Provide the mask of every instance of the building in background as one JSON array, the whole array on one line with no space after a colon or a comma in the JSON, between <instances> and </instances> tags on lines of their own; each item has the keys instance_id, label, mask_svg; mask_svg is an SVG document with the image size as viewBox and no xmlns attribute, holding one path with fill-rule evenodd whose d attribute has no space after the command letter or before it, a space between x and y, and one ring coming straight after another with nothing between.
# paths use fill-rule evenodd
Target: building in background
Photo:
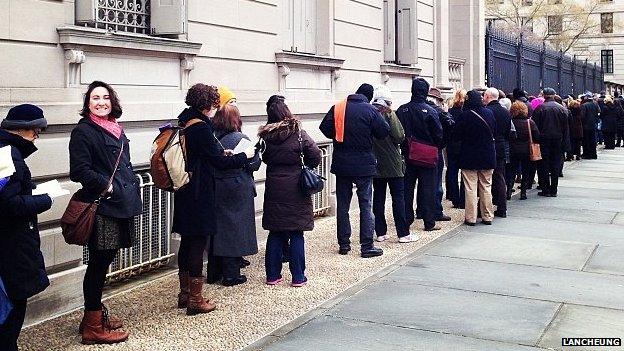
<instances>
[{"instance_id":1,"label":"building in background","mask_svg":"<svg viewBox=\"0 0 624 351\"><path fill-rule=\"evenodd\" d=\"M145 211L137 220L139 243L134 249L123 251L112 266L122 275L136 268L137 261L146 269L175 255L177 241L168 234L172 197L152 187L146 171L152 142L160 125L175 119L182 108L186 88L197 82L228 87L236 93L239 107L244 117L244 132L252 136L264 122L265 102L269 96L278 92L285 95L293 112L302 118L306 127L329 155L329 141L324 139L317 128L321 118L333 103L351 93L362 83L385 84L394 92L396 107L410 99L411 79L419 75L450 94L454 87L484 87L484 6L482 0L409 0L180 0L160 1L138 0L0 0L4 7L0 17L0 116L5 116L10 107L22 103L33 103L42 106L50 126L38 142L39 151L28 163L37 182L58 177L69 189L76 190L79 186L68 181L69 159L67 148L70 130L76 124L86 86L93 80L103 80L113 85L118 92L124 111L121 121L132 144L132 159L141 180ZM28 324L80 306L82 302L81 282L87 257L81 248L65 245L59 227L59 219L69 199L56 200L52 209L40 216L42 248L53 285L29 303ZM261 214L264 172L262 168L256 178L258 182L257 211ZM332 204L329 195L315 200L322 211Z\"/></svg>"}]
</instances>

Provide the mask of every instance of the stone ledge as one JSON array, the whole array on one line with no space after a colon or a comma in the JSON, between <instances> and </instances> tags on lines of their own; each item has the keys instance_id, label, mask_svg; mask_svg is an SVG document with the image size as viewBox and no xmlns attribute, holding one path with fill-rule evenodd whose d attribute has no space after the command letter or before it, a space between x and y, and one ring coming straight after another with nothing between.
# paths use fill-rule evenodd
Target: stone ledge
<instances>
[{"instance_id":1,"label":"stone ledge","mask_svg":"<svg viewBox=\"0 0 624 351\"><path fill-rule=\"evenodd\" d=\"M380 65L380 73L385 74L401 75L410 76L419 76L422 70L420 67L407 66L392 64L387 63Z\"/></svg>"},{"instance_id":2,"label":"stone ledge","mask_svg":"<svg viewBox=\"0 0 624 351\"><path fill-rule=\"evenodd\" d=\"M283 65L308 67L331 70L339 70L342 66L345 60L337 58L326 56L286 52L277 52L275 55L275 60L278 65Z\"/></svg>"}]
</instances>

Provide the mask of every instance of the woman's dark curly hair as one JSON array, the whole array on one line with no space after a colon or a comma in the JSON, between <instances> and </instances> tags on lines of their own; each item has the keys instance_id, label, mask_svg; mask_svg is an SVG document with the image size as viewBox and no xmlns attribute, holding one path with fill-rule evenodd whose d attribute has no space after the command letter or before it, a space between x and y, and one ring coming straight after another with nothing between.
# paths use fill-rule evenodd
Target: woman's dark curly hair
<instances>
[{"instance_id":1,"label":"woman's dark curly hair","mask_svg":"<svg viewBox=\"0 0 624 351\"><path fill-rule=\"evenodd\" d=\"M188 91L185 99L185 103L189 106L201 112L206 109L218 108L219 104L220 96L218 92L217 87L213 86L206 85L201 83L197 83L191 87Z\"/></svg>"},{"instance_id":2,"label":"woman's dark curly hair","mask_svg":"<svg viewBox=\"0 0 624 351\"><path fill-rule=\"evenodd\" d=\"M111 112L108 116L117 119L121 117L123 111L117 94L112 87L108 84L104 82L100 81L93 81L88 87L87 91L84 96L83 106L79 114L80 116L84 117L88 117L90 114L89 106L90 98L92 92L95 88L102 87L108 90L111 104Z\"/></svg>"}]
</instances>

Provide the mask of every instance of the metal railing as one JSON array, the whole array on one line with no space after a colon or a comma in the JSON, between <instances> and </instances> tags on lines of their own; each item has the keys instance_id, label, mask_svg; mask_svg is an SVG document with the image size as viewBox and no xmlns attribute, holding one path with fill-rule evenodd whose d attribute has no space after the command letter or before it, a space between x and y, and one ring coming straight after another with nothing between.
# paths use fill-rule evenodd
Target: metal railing
<instances>
[{"instance_id":1,"label":"metal railing","mask_svg":"<svg viewBox=\"0 0 624 351\"><path fill-rule=\"evenodd\" d=\"M321 162L315 170L322 176L326 178L325 185L324 189L320 192L313 195L313 208L314 216L322 216L326 215L329 211L330 207L329 200L331 190L330 181L330 165L331 145L329 144L327 145L323 145L319 147L321 151Z\"/></svg>"},{"instance_id":2,"label":"metal railing","mask_svg":"<svg viewBox=\"0 0 624 351\"><path fill-rule=\"evenodd\" d=\"M170 248L170 237L173 214L173 198L171 193L158 189L154 185L151 175L147 172L136 175L139 181L140 193L143 204L143 212L134 219L135 229L133 247L119 250L109 269L107 281L119 280L165 265L174 254ZM89 257L87 246L83 251L83 264L87 265Z\"/></svg>"},{"instance_id":3,"label":"metal railing","mask_svg":"<svg viewBox=\"0 0 624 351\"><path fill-rule=\"evenodd\" d=\"M97 0L92 6L95 8L92 20L81 22L90 27L145 34L149 34L150 30L150 0Z\"/></svg>"}]
</instances>

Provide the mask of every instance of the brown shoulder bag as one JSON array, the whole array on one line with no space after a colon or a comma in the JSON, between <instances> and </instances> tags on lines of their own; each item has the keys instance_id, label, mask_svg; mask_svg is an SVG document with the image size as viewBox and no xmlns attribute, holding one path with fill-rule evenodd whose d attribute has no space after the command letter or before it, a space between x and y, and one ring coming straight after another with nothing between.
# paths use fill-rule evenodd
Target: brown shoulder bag
<instances>
[{"instance_id":1,"label":"brown shoulder bag","mask_svg":"<svg viewBox=\"0 0 624 351\"><path fill-rule=\"evenodd\" d=\"M87 244L92 233L96 215L100 202L105 196L112 183L120 162L124 149L124 143L122 139L122 145L110 178L108 184L105 189L94 202L84 202L77 199L75 193L71 198L67 207L61 219L61 223L62 233L66 243L70 244L83 246Z\"/></svg>"}]
</instances>

